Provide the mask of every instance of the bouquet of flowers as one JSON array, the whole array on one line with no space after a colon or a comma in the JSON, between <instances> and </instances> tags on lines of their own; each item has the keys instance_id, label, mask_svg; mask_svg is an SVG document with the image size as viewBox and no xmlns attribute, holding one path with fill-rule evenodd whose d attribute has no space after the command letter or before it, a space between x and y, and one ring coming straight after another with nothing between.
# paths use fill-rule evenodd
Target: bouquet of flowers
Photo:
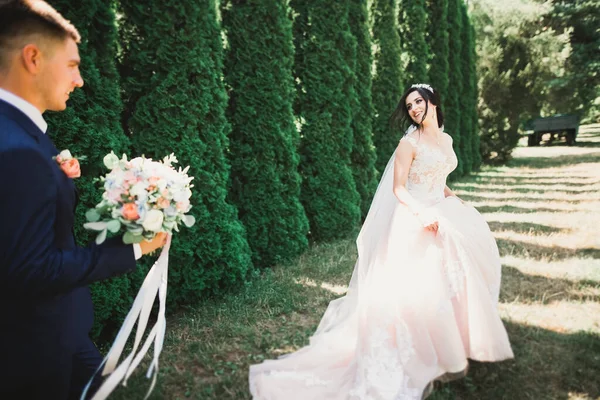
<instances>
[{"instance_id":1,"label":"bouquet of flowers","mask_svg":"<svg viewBox=\"0 0 600 400\"><path fill-rule=\"evenodd\" d=\"M176 170L173 166L178 161L173 154L158 162L141 156L130 160L125 155L120 159L112 152L103 159L105 165L110 171L106 176L99 178L104 187L101 202L85 214L88 221L83 227L99 232L96 240L98 244L106 240L107 232L116 233L123 231L123 242L128 243L138 243L145 239L150 240L160 232L168 232L167 241L158 259L148 273L121 328L102 365L102 374L107 377L92 399L103 400L107 398L121 381L124 385L154 343L154 353L146 376L153 379L146 397L150 394L156 382L159 357L162 349L166 328L166 319L165 315L168 271L168 254L173 230L178 232L180 224L190 227L195 223L194 217L185 213L191 210L190 200L193 177L187 175L188 168ZM155 323L138 352L157 295L159 299L159 309ZM119 360L136 322L137 327L131 353L119 364ZM80 398L85 399L91 380Z\"/></svg>"},{"instance_id":2,"label":"bouquet of flowers","mask_svg":"<svg viewBox=\"0 0 600 400\"><path fill-rule=\"evenodd\" d=\"M141 157L128 160L126 154L120 159L112 152L103 158L104 165L111 171L99 180L105 184L101 202L87 212L86 217L89 222L84 224L85 228L99 232L95 242L99 244L106 240L107 232L116 233L124 228L123 241L128 244L138 243L145 239L151 240L158 232L168 232L177 231L181 223L190 228L195 222L194 217L186 214L191 209L190 200L193 177L187 175L188 168L176 170L172 165L178 162L173 154L166 157L160 162Z\"/></svg>"}]
</instances>

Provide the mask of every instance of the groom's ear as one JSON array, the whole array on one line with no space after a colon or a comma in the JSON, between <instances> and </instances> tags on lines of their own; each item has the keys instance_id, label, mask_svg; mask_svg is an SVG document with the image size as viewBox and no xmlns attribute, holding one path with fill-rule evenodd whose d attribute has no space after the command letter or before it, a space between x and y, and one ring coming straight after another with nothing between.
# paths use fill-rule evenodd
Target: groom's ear
<instances>
[{"instance_id":1,"label":"groom's ear","mask_svg":"<svg viewBox=\"0 0 600 400\"><path fill-rule=\"evenodd\" d=\"M20 56L20 60L23 66L30 74L37 75L41 69L42 64L43 60L43 52L37 44L31 43L26 45L21 49Z\"/></svg>"}]
</instances>

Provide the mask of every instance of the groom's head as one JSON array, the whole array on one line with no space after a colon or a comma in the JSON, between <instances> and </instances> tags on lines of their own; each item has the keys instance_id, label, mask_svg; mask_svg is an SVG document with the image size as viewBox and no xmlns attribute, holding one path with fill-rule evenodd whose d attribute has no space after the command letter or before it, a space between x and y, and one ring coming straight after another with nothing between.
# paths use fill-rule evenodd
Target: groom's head
<instances>
[{"instance_id":1,"label":"groom's head","mask_svg":"<svg viewBox=\"0 0 600 400\"><path fill-rule=\"evenodd\" d=\"M0 87L10 91L30 102L42 112L49 110L57 111L64 110L70 94L76 87L80 87L84 84L79 71L80 60L78 50L80 35L74 26L43 0L0 0Z\"/></svg>"}]
</instances>

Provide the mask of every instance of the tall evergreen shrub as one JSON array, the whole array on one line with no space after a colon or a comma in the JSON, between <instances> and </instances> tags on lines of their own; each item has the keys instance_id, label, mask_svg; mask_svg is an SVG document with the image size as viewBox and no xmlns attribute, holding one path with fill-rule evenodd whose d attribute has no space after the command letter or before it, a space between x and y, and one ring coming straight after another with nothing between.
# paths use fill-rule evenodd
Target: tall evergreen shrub
<instances>
[{"instance_id":1,"label":"tall evergreen shrub","mask_svg":"<svg viewBox=\"0 0 600 400\"><path fill-rule=\"evenodd\" d=\"M349 1L307 0L291 3L301 8L295 10L302 26L295 29L296 41L301 53L296 60L296 71L300 86L297 108L301 122L300 171L302 176L301 199L309 219L311 237L317 240L329 240L345 236L355 228L360 219L360 197L356 189L350 162L353 143L351 123L352 118L353 74L351 60L356 44L349 25Z\"/></svg>"},{"instance_id":2,"label":"tall evergreen shrub","mask_svg":"<svg viewBox=\"0 0 600 400\"><path fill-rule=\"evenodd\" d=\"M444 105L448 95L449 73L449 46L448 23L448 0L427 0L426 6L428 18L427 31L427 41L430 51L429 74L429 82L440 94Z\"/></svg>"},{"instance_id":3,"label":"tall evergreen shrub","mask_svg":"<svg viewBox=\"0 0 600 400\"><path fill-rule=\"evenodd\" d=\"M230 197L239 210L239 216L247 231L255 266L268 266L297 256L307 248L308 221L299 199L300 192L299 159L297 149L299 138L292 109L295 94L292 70L294 55L290 11L287 0L230 0L222 3L223 24L227 34L226 79L230 88L228 116L232 126L228 156L231 164Z\"/></svg>"},{"instance_id":4,"label":"tall evergreen shrub","mask_svg":"<svg viewBox=\"0 0 600 400\"><path fill-rule=\"evenodd\" d=\"M461 19L461 30L460 34L461 44L461 52L460 56L461 68L463 75L463 79L459 101L461 111L460 117L461 150L463 165L463 174L467 174L471 172L473 168L473 156L472 152L474 132L473 131L473 114L476 108L473 97L474 88L472 87L473 81L471 76L473 60L471 56L474 43L471 33L471 27L466 5L461 0L459 6L459 12Z\"/></svg>"},{"instance_id":5,"label":"tall evergreen shrub","mask_svg":"<svg viewBox=\"0 0 600 400\"><path fill-rule=\"evenodd\" d=\"M389 121L391 114L395 109L403 93L401 54L402 50L398 30L398 9L396 0L373 0L371 7L373 20L372 25L374 49L374 72L372 92L373 103L375 111L373 125L374 136L373 140L377 151L376 169L381 174L397 146L402 134L391 129Z\"/></svg>"},{"instance_id":6,"label":"tall evergreen shrub","mask_svg":"<svg viewBox=\"0 0 600 400\"><path fill-rule=\"evenodd\" d=\"M453 146L458 158L458 166L449 178L453 179L463 175L463 163L461 121L461 98L464 77L461 63L462 45L461 41L462 19L460 12L460 5L463 0L448 0L449 51L449 83L447 91L444 111L445 115L445 131L449 133L453 138Z\"/></svg>"},{"instance_id":7,"label":"tall evergreen shrub","mask_svg":"<svg viewBox=\"0 0 600 400\"><path fill-rule=\"evenodd\" d=\"M190 166L189 174L195 177L191 213L196 217L196 224L190 229L183 229L174 236L170 260L170 299L176 303L193 303L204 293L213 292L239 284L252 269L251 257L243 226L237 217L237 209L226 201L230 167L225 159L230 128L225 116L227 100L222 74L223 64L223 45L215 0L201 0L190 2L171 0L122 0L121 35L124 55L121 66L126 112L125 127L132 136L133 152L157 159L174 152L182 166Z\"/></svg>"},{"instance_id":8,"label":"tall evergreen shrub","mask_svg":"<svg viewBox=\"0 0 600 400\"><path fill-rule=\"evenodd\" d=\"M481 167L482 161L482 157L480 145L479 106L478 108L479 96L477 66L477 51L475 31L473 23L470 18L469 23L469 28L471 32L470 36L472 41L470 49L469 80L470 78L472 91L471 94L471 99L473 103L472 119L471 123L473 136L472 137L471 146L473 159L472 163L473 170L477 170Z\"/></svg>"},{"instance_id":9,"label":"tall evergreen shrub","mask_svg":"<svg viewBox=\"0 0 600 400\"><path fill-rule=\"evenodd\" d=\"M403 52L402 56L406 84L423 83L428 83L428 63L430 56L429 44L427 42L427 17L426 0L400 0L398 18L399 34Z\"/></svg>"},{"instance_id":10,"label":"tall evergreen shrub","mask_svg":"<svg viewBox=\"0 0 600 400\"><path fill-rule=\"evenodd\" d=\"M351 159L353 175L358 193L359 191L362 217L366 217L373 196L377 186L377 173L375 168L376 152L373 143L373 134L372 121L374 112L371 93L372 87L372 44L369 27L369 13L367 0L350 0L349 21L352 33L357 41L355 66L354 71L356 77L354 86L356 96L353 104L352 123L353 145Z\"/></svg>"}]
</instances>

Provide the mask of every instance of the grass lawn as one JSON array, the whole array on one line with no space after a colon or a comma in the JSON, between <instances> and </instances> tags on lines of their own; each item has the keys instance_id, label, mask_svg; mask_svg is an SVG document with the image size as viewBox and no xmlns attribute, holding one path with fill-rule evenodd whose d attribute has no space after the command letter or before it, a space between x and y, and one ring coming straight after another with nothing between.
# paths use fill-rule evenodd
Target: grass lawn
<instances>
[{"instance_id":1,"label":"grass lawn","mask_svg":"<svg viewBox=\"0 0 600 400\"><path fill-rule=\"evenodd\" d=\"M489 223L497 239L503 262L503 277L500 308L515 352L515 360L494 364L472 363L468 378L438 386L431 400L462 399L518 400L525 399L600 399L600 124L582 127L576 146L568 147L561 143L532 148L520 147L515 150L513 160L506 166L484 168L479 174L465 178L451 185L458 195L478 208ZM150 399L248 399L247 372L249 365L295 350L307 343L329 301L343 294L354 265L356 251L353 239L314 246L294 263L268 270L235 293L170 316L158 384ZM149 384L139 370L125 388L119 388L111 399L142 399Z\"/></svg>"}]
</instances>

